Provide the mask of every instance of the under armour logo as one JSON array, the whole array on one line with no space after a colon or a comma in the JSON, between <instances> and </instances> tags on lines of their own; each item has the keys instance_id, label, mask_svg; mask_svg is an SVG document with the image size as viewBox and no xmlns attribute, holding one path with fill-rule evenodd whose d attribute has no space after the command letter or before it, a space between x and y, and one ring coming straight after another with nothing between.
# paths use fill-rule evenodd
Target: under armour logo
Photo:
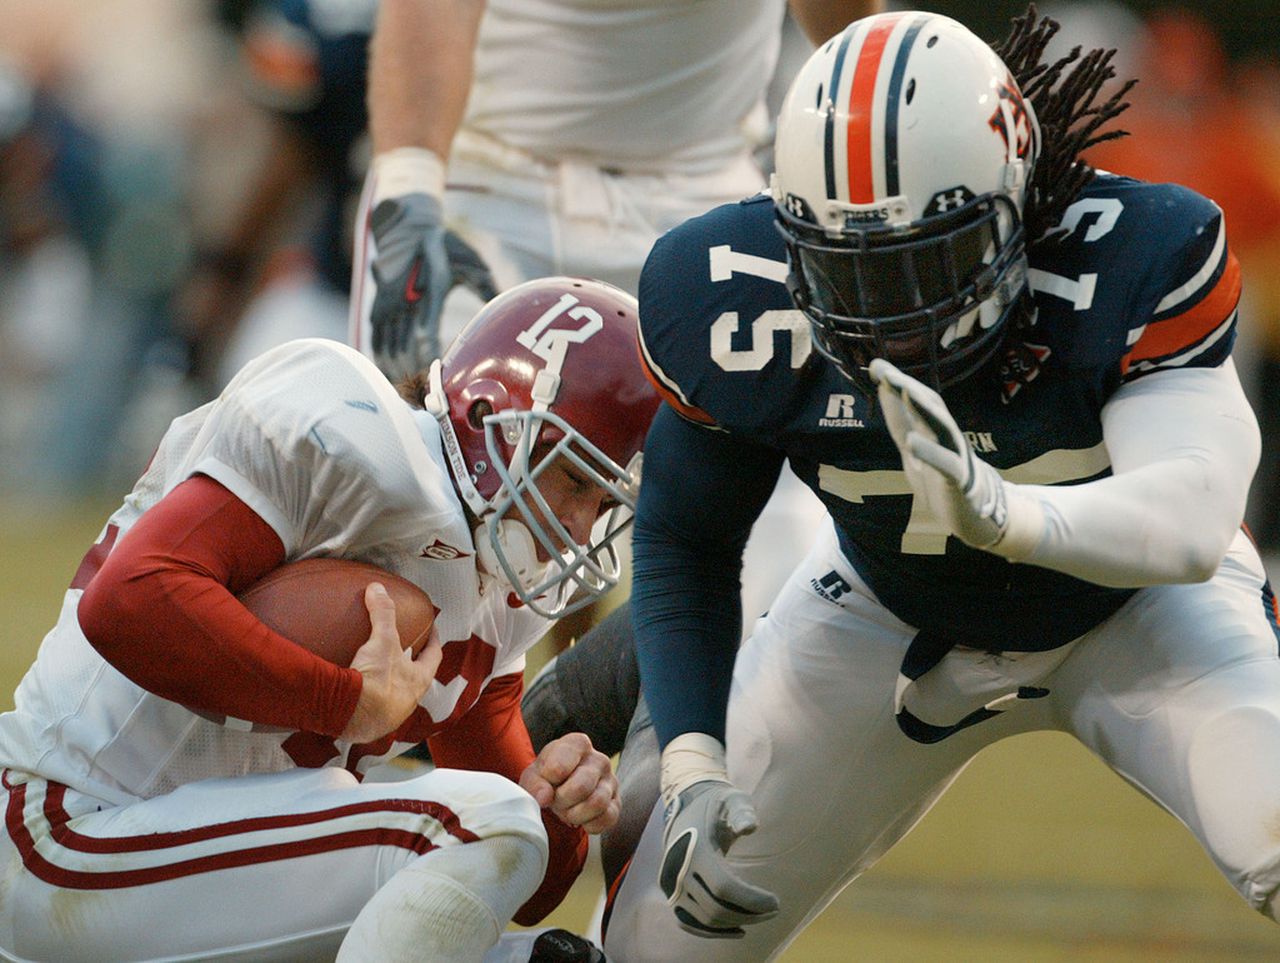
<instances>
[{"instance_id":1,"label":"under armour logo","mask_svg":"<svg viewBox=\"0 0 1280 963\"><path fill-rule=\"evenodd\" d=\"M926 215L942 213L962 207L975 196L964 186L958 186L935 194L926 210Z\"/></svg>"},{"instance_id":2,"label":"under armour logo","mask_svg":"<svg viewBox=\"0 0 1280 963\"><path fill-rule=\"evenodd\" d=\"M813 214L809 206L804 199L794 194L788 193L784 199L784 205L788 212L796 218L807 222L816 223L816 219Z\"/></svg>"}]
</instances>

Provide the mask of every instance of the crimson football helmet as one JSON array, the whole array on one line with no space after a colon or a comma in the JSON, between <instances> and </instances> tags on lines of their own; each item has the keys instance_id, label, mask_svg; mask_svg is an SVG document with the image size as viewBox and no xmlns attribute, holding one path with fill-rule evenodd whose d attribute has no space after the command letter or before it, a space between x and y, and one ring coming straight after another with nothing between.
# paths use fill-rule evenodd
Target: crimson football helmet
<instances>
[{"instance_id":1,"label":"crimson football helmet","mask_svg":"<svg viewBox=\"0 0 1280 963\"><path fill-rule=\"evenodd\" d=\"M479 522L475 537L481 568L505 580L522 603L550 619L572 612L598 598L618 583L619 562L614 542L631 521L640 479L642 445L660 400L643 374L637 351L637 305L634 297L608 284L583 278L553 277L528 281L488 301L431 369L424 407L437 418L457 488ZM577 545L538 487L539 475L560 457L572 463L576 473L603 491L611 508L596 522L588 545ZM537 559L539 545L550 562Z\"/></svg>"},{"instance_id":2,"label":"crimson football helmet","mask_svg":"<svg viewBox=\"0 0 1280 963\"><path fill-rule=\"evenodd\" d=\"M868 363L877 356L942 389L980 368L1001 345L1005 328L1026 289L1027 270L1021 212L1041 141L1038 122L1009 70L994 51L957 21L932 13L895 11L858 20L814 52L795 77L779 113L771 190L789 255L788 287L798 308L809 318L816 348L857 384L869 390Z\"/></svg>"}]
</instances>

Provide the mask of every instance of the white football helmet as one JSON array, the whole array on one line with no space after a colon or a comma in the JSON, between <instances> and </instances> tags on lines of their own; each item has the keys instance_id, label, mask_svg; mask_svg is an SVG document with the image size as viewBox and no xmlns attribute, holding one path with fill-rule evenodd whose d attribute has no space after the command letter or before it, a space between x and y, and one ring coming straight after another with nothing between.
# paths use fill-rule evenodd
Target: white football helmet
<instances>
[{"instance_id":1,"label":"white football helmet","mask_svg":"<svg viewBox=\"0 0 1280 963\"><path fill-rule=\"evenodd\" d=\"M992 49L957 21L930 12L893 12L860 19L815 51L793 80L778 119L772 186L778 225L787 242L790 264L788 285L796 305L810 318L815 346L859 386L870 388L866 367L874 357L884 357L903 370L940 388L964 378L986 363L1003 341L1005 327L1026 286L1026 257L1021 212L1040 145L1039 123L1009 70Z\"/></svg>"}]
</instances>

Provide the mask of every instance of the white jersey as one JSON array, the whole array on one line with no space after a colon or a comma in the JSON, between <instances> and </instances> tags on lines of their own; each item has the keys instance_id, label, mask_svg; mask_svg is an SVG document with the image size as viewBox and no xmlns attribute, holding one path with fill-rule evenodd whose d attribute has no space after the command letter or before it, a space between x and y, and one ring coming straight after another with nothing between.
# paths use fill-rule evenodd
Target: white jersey
<instances>
[{"instance_id":1,"label":"white jersey","mask_svg":"<svg viewBox=\"0 0 1280 963\"><path fill-rule=\"evenodd\" d=\"M767 128L763 96L778 59L784 0L491 0L481 24L472 89L464 127L549 161L572 160L631 173L700 174L715 171L756 146Z\"/></svg>"},{"instance_id":2,"label":"white jersey","mask_svg":"<svg viewBox=\"0 0 1280 963\"><path fill-rule=\"evenodd\" d=\"M413 717L419 728L435 731L471 707L490 678L524 669L524 653L547 629L546 619L507 604L507 591L476 569L474 543L442 452L436 421L406 404L369 360L339 343L314 339L288 343L259 357L240 372L217 399L174 421L142 478L110 520L98 548L102 554L166 493L192 474L203 473L222 483L269 524L282 541L288 560L329 555L366 561L419 584L440 610L435 623L445 648L441 669ZM60 616L15 694L16 710L0 715L0 765L32 772L113 804L151 798L198 779L280 771L303 765L339 765L360 773L409 747L387 740L357 749L314 734L258 732L217 724L135 685L97 654L80 629L76 613L82 590L74 587L66 593Z\"/></svg>"}]
</instances>

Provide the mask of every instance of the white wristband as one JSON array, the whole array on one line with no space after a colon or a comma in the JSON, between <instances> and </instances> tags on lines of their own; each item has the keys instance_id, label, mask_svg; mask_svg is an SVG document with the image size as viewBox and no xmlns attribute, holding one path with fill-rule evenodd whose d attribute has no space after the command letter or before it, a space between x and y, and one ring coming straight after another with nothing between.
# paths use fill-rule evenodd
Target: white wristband
<instances>
[{"instance_id":1,"label":"white wristband","mask_svg":"<svg viewBox=\"0 0 1280 963\"><path fill-rule=\"evenodd\" d=\"M1007 522L1004 533L997 543L991 546L988 550L1013 562L1025 562L1031 557L1039 546L1045 531L1045 509L1039 498L1021 489L1018 485L1005 483Z\"/></svg>"},{"instance_id":2,"label":"white wristband","mask_svg":"<svg viewBox=\"0 0 1280 963\"><path fill-rule=\"evenodd\" d=\"M400 147L377 155L373 158L371 169L374 180L372 207L389 197L397 197L412 193L425 193L437 199L443 197L445 178L445 166L440 157L430 149L414 147Z\"/></svg>"},{"instance_id":3,"label":"white wristband","mask_svg":"<svg viewBox=\"0 0 1280 963\"><path fill-rule=\"evenodd\" d=\"M710 779L728 783L726 750L720 741L704 733L688 732L674 738L662 752L660 781L664 803L669 804L686 788L694 783Z\"/></svg>"}]
</instances>

